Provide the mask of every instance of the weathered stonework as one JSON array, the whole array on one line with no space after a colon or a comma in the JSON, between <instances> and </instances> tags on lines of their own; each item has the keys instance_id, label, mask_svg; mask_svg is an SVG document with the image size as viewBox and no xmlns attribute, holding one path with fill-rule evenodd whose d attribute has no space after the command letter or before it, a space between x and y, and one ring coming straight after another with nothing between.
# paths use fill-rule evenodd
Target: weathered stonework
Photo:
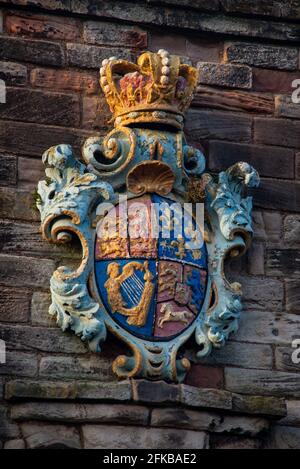
<instances>
[{"instance_id":1,"label":"weathered stonework","mask_svg":"<svg viewBox=\"0 0 300 469\"><path fill-rule=\"evenodd\" d=\"M0 448L49 447L108 447L107 435L114 434L114 446L119 446L130 428L140 435L140 444L175 449L186 446L218 448L299 448L300 404L299 365L291 363L292 340L300 338L299 255L300 170L299 135L299 105L291 103L292 81L300 78L299 61L299 8L297 2L228 0L193 2L172 0L125 2L102 1L100 6L91 1L2 0L0 10L0 75L9 89L9 102L6 109L0 102L0 272L0 340L4 335L8 343L8 366L0 365ZM90 355L75 337L62 335L47 313L49 302L48 279L58 264L78 263L78 254L40 242L38 230L39 215L32 210L34 190L44 171L40 156L45 149L60 142L72 145L78 154L85 139L97 132L102 136L109 128L107 110L103 111L97 73L101 58L116 55L133 59L145 48L154 51L164 48L185 58L183 62L194 65L202 61L218 72L201 77L206 84L200 84L187 117L186 130L190 143L204 151L209 171L218 172L240 160L248 161L262 174L261 188L253 191L255 205L254 242L251 255L230 268L230 279L244 284L244 311L240 330L222 351L218 351L199 365L188 352L192 367L185 384L174 387L137 383L109 381L109 376L90 372ZM233 73L220 78L220 70L234 70L240 66L248 74L242 90ZM70 364L70 376L76 359L85 375L65 378L66 363ZM125 351L104 350L105 360ZM135 447L137 442L128 437L124 445ZM93 364L95 371L103 362Z\"/></svg>"}]
</instances>

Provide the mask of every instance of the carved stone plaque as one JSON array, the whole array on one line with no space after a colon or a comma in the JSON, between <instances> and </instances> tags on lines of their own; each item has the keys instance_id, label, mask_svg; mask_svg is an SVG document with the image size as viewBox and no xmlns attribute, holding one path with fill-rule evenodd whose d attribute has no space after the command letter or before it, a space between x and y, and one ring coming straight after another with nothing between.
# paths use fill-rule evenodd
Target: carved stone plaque
<instances>
[{"instance_id":1,"label":"carved stone plaque","mask_svg":"<svg viewBox=\"0 0 300 469\"><path fill-rule=\"evenodd\" d=\"M81 161L69 145L61 144L46 151L42 157L46 167L46 180L39 182L37 206L41 214L43 236L48 241L58 243L72 243L76 236L82 245L82 260L76 271L62 266L53 273L50 284L52 303L49 311L63 330L71 330L90 346L91 351L100 352L108 330L126 343L132 354L116 357L112 368L119 378L140 377L178 382L183 380L190 365L181 348L189 338L194 337L199 359L224 345L230 334L237 330L241 309L241 284L227 282L224 271L224 263L228 257L236 257L244 253L249 246L252 234L251 220L252 198L244 196L245 186L258 186L259 176L249 164L240 162L215 177L205 172L205 158L199 150L187 144L183 131L184 113L190 104L197 81L197 70L180 62L180 58L160 49L157 53L146 52L139 57L136 64L114 58L104 60L100 72L100 83L113 115L114 129L104 137L91 137L84 143Z\"/></svg>"}]
</instances>

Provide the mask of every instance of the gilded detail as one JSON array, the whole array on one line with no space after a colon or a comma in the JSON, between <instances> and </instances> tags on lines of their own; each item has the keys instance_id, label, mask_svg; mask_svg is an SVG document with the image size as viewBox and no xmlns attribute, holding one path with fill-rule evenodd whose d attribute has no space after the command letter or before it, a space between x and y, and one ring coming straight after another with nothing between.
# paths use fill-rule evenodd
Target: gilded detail
<instances>
[{"instance_id":1,"label":"gilded detail","mask_svg":"<svg viewBox=\"0 0 300 469\"><path fill-rule=\"evenodd\" d=\"M149 270L147 260L142 264L134 261L125 265L120 273L118 264L114 262L110 263L107 268L108 279L104 285L107 291L109 303L111 307L112 313L118 312L127 317L127 323L139 327L144 325L145 323L154 291L153 276ZM129 294L133 296L134 300L137 304L131 308L126 307L126 303L122 295L121 288L127 289ZM142 271L144 284L142 282L136 275L137 270ZM128 281L129 277L131 277L133 282L133 287Z\"/></svg>"},{"instance_id":2,"label":"gilded detail","mask_svg":"<svg viewBox=\"0 0 300 469\"><path fill-rule=\"evenodd\" d=\"M224 346L231 333L237 330L242 309L242 285L226 280L224 264L227 258L240 256L249 247L252 235L252 198L244 196L245 188L259 185L258 173L247 163L239 162L215 177L205 172L205 158L201 151L187 144L183 131L184 115L191 101L198 77L196 69L180 62L180 58L160 49L157 53L145 52L133 63L112 57L104 60L100 69L100 83L113 115L114 127L104 138L98 135L87 138L82 150L83 164L70 145L58 145L47 150L42 157L46 167L46 179L39 183L37 206L41 215L42 234L45 240L57 243L72 243L76 237L82 245L82 260L76 269L61 266L54 272L50 282L52 301L49 311L63 331L71 330L84 341L92 351L99 352L109 330L130 348L131 353L117 357L111 367L119 378L141 377L181 382L190 368L190 361L177 353L188 339L194 338L197 360Z\"/></svg>"}]
</instances>

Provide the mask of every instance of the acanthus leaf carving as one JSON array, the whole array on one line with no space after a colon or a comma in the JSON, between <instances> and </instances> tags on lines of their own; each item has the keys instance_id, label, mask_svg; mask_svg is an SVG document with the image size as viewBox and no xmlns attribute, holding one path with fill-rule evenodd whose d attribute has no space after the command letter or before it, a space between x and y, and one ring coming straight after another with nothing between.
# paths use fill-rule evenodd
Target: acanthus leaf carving
<instances>
[{"instance_id":1,"label":"acanthus leaf carving","mask_svg":"<svg viewBox=\"0 0 300 469\"><path fill-rule=\"evenodd\" d=\"M140 377L178 382L183 381L191 363L182 353L182 347L192 335L198 346L197 359L210 354L214 348L221 348L232 333L237 332L242 306L242 290L240 284L226 280L224 265L227 260L243 254L249 246L252 235L252 198L244 195L244 189L259 185L258 173L247 163L239 162L219 174L217 178L205 173L205 157L199 150L187 145L182 131L184 110L190 101L198 72L162 50L156 54L150 53L143 54L136 65L113 58L102 62L100 83L114 113L115 127L106 137L89 137L83 147L84 164L76 158L70 145L57 145L44 153L43 160L47 167L45 181L39 182L37 206L41 214L42 232L45 239L55 243L68 243L76 236L81 243L82 255L80 265L74 269L62 266L55 271L50 282L52 301L49 311L63 330L71 330L89 345L90 350L99 352L108 329L123 341L133 353L129 356L119 355L111 365L118 378ZM189 229L190 234L168 240L146 241L139 237L133 241L128 234L126 240L108 236L99 241L96 224L104 219L103 211L109 204L121 212L124 194L132 204L139 198L151 205L162 199L169 209L174 202L182 206L186 198L188 187L193 188L194 198L204 204L205 221L203 229L197 231L204 243L194 251L187 246L192 242L193 220ZM122 73L126 74L120 80L121 95L116 95L119 88L114 79ZM168 62L168 73L160 77L161 66ZM147 332L147 318L151 311L150 319L151 335ZM162 297L158 300L158 285L163 285L161 292ZM176 219L172 220L165 222L174 228ZM159 268L164 262L166 266L164 275ZM134 226L146 225L144 220Z\"/></svg>"}]
</instances>

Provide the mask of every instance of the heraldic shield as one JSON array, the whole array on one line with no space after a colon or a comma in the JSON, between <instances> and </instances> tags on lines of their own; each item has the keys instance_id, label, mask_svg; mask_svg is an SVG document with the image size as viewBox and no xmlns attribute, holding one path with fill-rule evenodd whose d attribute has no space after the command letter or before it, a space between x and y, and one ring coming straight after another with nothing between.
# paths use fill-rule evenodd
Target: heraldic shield
<instances>
[{"instance_id":1,"label":"heraldic shield","mask_svg":"<svg viewBox=\"0 0 300 469\"><path fill-rule=\"evenodd\" d=\"M244 195L246 187L258 186L258 173L247 163L239 162L217 176L205 172L205 158L200 150L187 144L183 131L184 113L189 106L198 80L198 71L162 49L156 53L144 52L135 64L113 57L103 61L100 71L100 84L113 115L114 129L104 137L98 135L89 137L83 145L82 160L75 156L71 146L63 144L51 148L44 153L43 160L46 166L46 179L38 184L36 204L41 214L43 239L56 243L72 243L76 237L81 244L82 256L78 268L61 266L53 274L50 283L52 301L49 312L64 331L72 331L88 344L91 350L99 353L109 331L123 341L130 350L130 354L118 356L111 365L118 378L138 377L181 382L191 366L183 346L193 336L196 346L195 360L199 360L224 345L230 334L236 332L241 311L241 284L227 281L224 269L225 260L242 255L250 245L252 234L252 198Z\"/></svg>"},{"instance_id":2,"label":"heraldic shield","mask_svg":"<svg viewBox=\"0 0 300 469\"><path fill-rule=\"evenodd\" d=\"M119 325L138 337L150 340L167 340L178 335L190 325L201 311L206 291L207 277L207 251L201 232L196 229L196 222L191 218L187 221L187 214L183 219L182 206L171 200L154 194L132 199L121 209L117 206L114 214L105 216L98 227L95 251L95 268L96 280L102 302L109 314ZM128 236L123 238L110 227L116 222L117 227L120 223L119 212L124 212L128 222ZM181 226L182 220L186 220L187 228ZM153 235L156 227L157 237ZM180 230L184 234L177 234Z\"/></svg>"}]
</instances>

